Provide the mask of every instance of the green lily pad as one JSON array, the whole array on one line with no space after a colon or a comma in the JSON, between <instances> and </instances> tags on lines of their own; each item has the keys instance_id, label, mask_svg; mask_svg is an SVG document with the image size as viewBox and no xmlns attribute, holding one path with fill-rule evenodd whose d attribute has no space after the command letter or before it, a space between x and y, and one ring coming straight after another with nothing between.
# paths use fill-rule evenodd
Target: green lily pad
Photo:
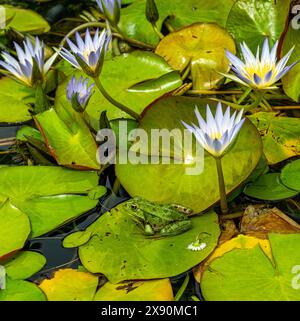
<instances>
[{"instance_id":1,"label":"green lily pad","mask_svg":"<svg viewBox=\"0 0 300 321\"><path fill-rule=\"evenodd\" d=\"M46 20L42 16L35 12L31 10L20 8L13 6L5 5L1 6L5 8L8 15L14 15L10 22L7 24L5 29L13 28L21 32L27 32L36 35L42 34L50 30L50 26Z\"/></svg>"},{"instance_id":2,"label":"green lily pad","mask_svg":"<svg viewBox=\"0 0 300 321\"><path fill-rule=\"evenodd\" d=\"M249 183L251 183L258 179L261 175L266 174L269 170L265 156L263 154L256 168L255 169L244 183L238 188L231 193L227 199L228 203L232 201L242 193L243 193L245 186Z\"/></svg>"},{"instance_id":3,"label":"green lily pad","mask_svg":"<svg viewBox=\"0 0 300 321\"><path fill-rule=\"evenodd\" d=\"M4 216L4 221L8 216L15 217L10 213L12 210L21 222L15 221L10 222L7 218L7 232L2 232L0 237L11 238L11 242L18 242L16 245L12 246L11 251L22 247L30 231L28 218L29 216L31 227L31 237L35 237L48 232L95 207L98 201L88 197L88 192L98 185L98 175L94 172L81 172L55 167L40 166L34 167L18 167L6 167L0 168L0 195L7 198L10 204L0 209L0 217ZM24 231L17 239L15 236ZM9 213L7 215L7 206L9 206ZM6 247L11 243L5 242Z\"/></svg>"},{"instance_id":4,"label":"green lily pad","mask_svg":"<svg viewBox=\"0 0 300 321\"><path fill-rule=\"evenodd\" d=\"M244 194L251 197L263 200L269 200L271 201L280 200L296 196L299 192L291 189L282 184L280 180L280 173L270 173L261 176L254 182L246 186L244 190Z\"/></svg>"},{"instance_id":5,"label":"green lily pad","mask_svg":"<svg viewBox=\"0 0 300 321\"><path fill-rule=\"evenodd\" d=\"M7 278L6 283L6 289L0 291L0 301L46 301L46 298L44 294L39 288L38 286L31 282L22 280L12 280L9 278Z\"/></svg>"},{"instance_id":6,"label":"green lily pad","mask_svg":"<svg viewBox=\"0 0 300 321\"><path fill-rule=\"evenodd\" d=\"M37 272L41 270L44 265L45 265L46 261L45 257L39 253L30 251L25 251L19 253L4 264L5 269L8 277L13 280L23 280L29 278Z\"/></svg>"},{"instance_id":7,"label":"green lily pad","mask_svg":"<svg viewBox=\"0 0 300 321\"><path fill-rule=\"evenodd\" d=\"M30 104L33 104L35 100L33 93L31 89L26 87L12 79L7 77L3 77L5 78L0 79L0 122L7 123L18 123L30 120L31 116L29 112Z\"/></svg>"},{"instance_id":8,"label":"green lily pad","mask_svg":"<svg viewBox=\"0 0 300 321\"><path fill-rule=\"evenodd\" d=\"M287 186L287 187L295 190L300 191L300 160L296 160L285 166L282 171L281 174L280 178L283 184Z\"/></svg>"},{"instance_id":9,"label":"green lily pad","mask_svg":"<svg viewBox=\"0 0 300 321\"><path fill-rule=\"evenodd\" d=\"M201 284L201 289L205 299L211 301L276 301L299 300L299 283L297 283L297 274L299 270L300 253L298 249L300 245L300 234L292 234L286 235L274 234L270 234L269 237L273 256L274 264L264 252L261 247L257 246L251 249L235 249L212 261L206 269L202 277Z\"/></svg>"},{"instance_id":10,"label":"green lily pad","mask_svg":"<svg viewBox=\"0 0 300 321\"><path fill-rule=\"evenodd\" d=\"M193 83L193 89L198 90L204 89L207 90L217 88L217 84L224 78L220 73L227 73L230 69L229 62L225 55L225 48L234 53L236 52L235 44L232 38L225 29L221 28L215 24L196 23L192 25L171 33L161 40L156 49L156 53L163 57L175 70L182 70L190 63Z\"/></svg>"},{"instance_id":11,"label":"green lily pad","mask_svg":"<svg viewBox=\"0 0 300 321\"><path fill-rule=\"evenodd\" d=\"M56 271L52 279L47 279L43 280L39 286L47 296L48 301L92 301L97 289L98 283L98 277L86 272L81 272L76 270L70 269L64 269Z\"/></svg>"},{"instance_id":12,"label":"green lily pad","mask_svg":"<svg viewBox=\"0 0 300 321\"><path fill-rule=\"evenodd\" d=\"M100 165L97 161L96 157L97 153L97 145L95 140L88 127L80 115L72 110L67 122L61 119L54 109L51 109L35 116L34 118L43 135L50 150L53 156L60 165L67 166L74 168L95 169L99 169Z\"/></svg>"},{"instance_id":13,"label":"green lily pad","mask_svg":"<svg viewBox=\"0 0 300 321\"><path fill-rule=\"evenodd\" d=\"M12 10L5 10L5 15L1 14L0 19L0 25L3 26L7 25L14 17L15 16L15 12Z\"/></svg>"},{"instance_id":14,"label":"green lily pad","mask_svg":"<svg viewBox=\"0 0 300 321\"><path fill-rule=\"evenodd\" d=\"M122 204L106 213L84 231L72 234L65 239L63 243L65 247L75 247L79 245L79 256L81 261L86 269L93 273L102 273L113 283L117 283L125 280L136 279L148 279L163 278L177 275L188 270L206 258L216 246L220 232L219 228L217 215L213 212L208 213L204 215L196 217L192 219L192 228L186 232L173 237L168 237L155 239L151 238L147 238L136 224L123 210ZM200 233L208 233L207 247L203 250L194 252L187 249L187 246L194 241ZM86 241L85 234L88 234L89 239L84 245L82 240Z\"/></svg>"},{"instance_id":15,"label":"green lily pad","mask_svg":"<svg viewBox=\"0 0 300 321\"><path fill-rule=\"evenodd\" d=\"M128 281L123 283L115 284L108 282L103 285L96 294L93 301L173 301L174 299L171 283L169 279L160 279L162 280L138 281L136 282L132 281Z\"/></svg>"},{"instance_id":16,"label":"green lily pad","mask_svg":"<svg viewBox=\"0 0 300 321\"><path fill-rule=\"evenodd\" d=\"M289 97L298 102L300 101L300 65L299 63L295 66L283 77L282 82L284 91ZM285 55L294 46L296 46L290 58L288 63L289 65L299 60L300 52L300 40L299 29L294 28L291 21L288 31L285 36L283 44L281 56Z\"/></svg>"},{"instance_id":17,"label":"green lily pad","mask_svg":"<svg viewBox=\"0 0 300 321\"><path fill-rule=\"evenodd\" d=\"M42 135L40 131L33 127L25 125L26 126L22 126L20 130L18 130L16 135L16 139L20 141L25 142L27 141L27 137L33 138L42 142L44 142L43 136Z\"/></svg>"},{"instance_id":18,"label":"green lily pad","mask_svg":"<svg viewBox=\"0 0 300 321\"><path fill-rule=\"evenodd\" d=\"M0 290L0 301L44 301L45 297L42 291L33 283L23 280L30 277L41 269L44 265L46 261L45 257L38 253L30 251L26 251L19 253L4 264L4 266L6 273L5 289Z\"/></svg>"},{"instance_id":19,"label":"green lily pad","mask_svg":"<svg viewBox=\"0 0 300 321\"><path fill-rule=\"evenodd\" d=\"M232 34L238 44L245 41L252 50L257 50L257 46L262 44L265 38L269 37L271 45L280 39L281 35L285 28L286 21L289 15L290 5L290 1L282 0L277 1L269 0L260 1L254 0L237 0L233 6L229 14L226 26L227 31Z\"/></svg>"},{"instance_id":20,"label":"green lily pad","mask_svg":"<svg viewBox=\"0 0 300 321\"><path fill-rule=\"evenodd\" d=\"M26 214L25 214L17 208L13 206L10 202L5 202L0 209L0 224L1 228L0 239L0 258L6 255L22 248L27 239L31 229L29 220Z\"/></svg>"},{"instance_id":21,"label":"green lily pad","mask_svg":"<svg viewBox=\"0 0 300 321\"><path fill-rule=\"evenodd\" d=\"M58 220L60 225L64 224L83 213L96 206L100 195L102 196L106 193L106 189L105 192L102 191L97 198L92 199L88 196L72 195L60 195L40 197L36 199L17 201L14 202L16 206L20 207L29 218L31 222L32 236L42 235L46 233L50 230L54 230L58 225ZM76 212L73 210L76 209Z\"/></svg>"},{"instance_id":22,"label":"green lily pad","mask_svg":"<svg viewBox=\"0 0 300 321\"><path fill-rule=\"evenodd\" d=\"M263 140L264 152L269 164L275 164L292 157L300 155L300 118L284 117L279 117L276 113L264 112L260 112L248 117L255 125L258 129Z\"/></svg>"},{"instance_id":23,"label":"green lily pad","mask_svg":"<svg viewBox=\"0 0 300 321\"><path fill-rule=\"evenodd\" d=\"M172 91L181 86L182 82L179 73L174 71L161 57L149 52L136 51L129 54L124 54L111 59L107 59L105 63L100 77L104 87L109 94L115 99L139 114L151 103L168 92ZM129 118L129 116L107 101L95 87L95 92L90 101L86 111L90 118L91 125L98 130L99 126L99 121L101 113L106 110L108 119ZM59 114L64 114L64 110L70 110L71 106L66 97L66 88L71 77L69 76L57 89L55 106ZM80 71L72 74L80 77Z\"/></svg>"},{"instance_id":24,"label":"green lily pad","mask_svg":"<svg viewBox=\"0 0 300 321\"><path fill-rule=\"evenodd\" d=\"M116 163L116 173L122 185L131 196L140 196L149 200L161 203L178 203L191 208L197 213L207 209L219 200L218 182L215 160L208 153L204 152L204 159L198 155L197 157L195 150L191 151L192 161L185 161L180 164L173 163L176 157L182 156L182 152L179 148L178 155L171 155L170 164L162 164L161 159L159 164L132 164L129 162L125 164ZM262 154L262 146L259 134L249 120L247 119L230 151L226 154L222 160L227 192L228 194L245 181L256 167ZM208 102L212 106L216 105L211 101L196 98L178 97L168 97L158 101L147 110L140 124L140 128L144 129L150 135L151 129L165 129L172 130L178 128L183 134L184 128L180 120L183 120L188 123L196 122L196 118L194 110L196 104L205 118L205 107ZM202 165L204 166L204 170L195 170ZM145 152L147 159L150 154L150 148L148 154ZM188 171L194 171L193 175L186 172ZM172 154L174 147L173 142L171 148ZM160 150L160 156L163 156Z\"/></svg>"},{"instance_id":25,"label":"green lily pad","mask_svg":"<svg viewBox=\"0 0 300 321\"><path fill-rule=\"evenodd\" d=\"M228 15L235 1L233 0L213 0L209 1L203 0L171 0L155 0L159 13L160 18L157 23L158 29L161 29L162 25L166 18L170 17L169 22L173 28L177 29L178 28L184 27L196 22L212 22L217 23L220 27L225 27ZM147 20L145 16L145 8L146 4L145 0L137 0L129 6L121 10L121 20L119 26L123 32L127 34L130 37L156 46L160 39L154 31L152 25Z\"/></svg>"}]
</instances>

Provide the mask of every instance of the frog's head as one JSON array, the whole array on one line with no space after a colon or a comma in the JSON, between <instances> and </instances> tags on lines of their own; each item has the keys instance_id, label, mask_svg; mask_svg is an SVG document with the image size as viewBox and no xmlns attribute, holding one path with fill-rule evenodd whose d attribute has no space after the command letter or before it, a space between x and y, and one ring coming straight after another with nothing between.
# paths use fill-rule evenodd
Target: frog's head
<instances>
[{"instance_id":1,"label":"frog's head","mask_svg":"<svg viewBox=\"0 0 300 321\"><path fill-rule=\"evenodd\" d=\"M138 197L135 197L123 203L123 207L128 214L133 216L138 217L142 219L144 218L142 207L142 202L143 202L142 198Z\"/></svg>"}]
</instances>

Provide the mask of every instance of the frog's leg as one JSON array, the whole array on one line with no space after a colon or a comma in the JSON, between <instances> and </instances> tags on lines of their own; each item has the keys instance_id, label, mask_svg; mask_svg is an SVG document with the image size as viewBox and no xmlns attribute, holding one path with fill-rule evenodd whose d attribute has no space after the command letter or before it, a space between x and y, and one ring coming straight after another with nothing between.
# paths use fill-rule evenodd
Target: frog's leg
<instances>
[{"instance_id":1,"label":"frog's leg","mask_svg":"<svg viewBox=\"0 0 300 321\"><path fill-rule=\"evenodd\" d=\"M160 236L172 236L180 234L188 230L192 227L192 222L189 220L185 220L178 222L169 224L164 227L159 233Z\"/></svg>"},{"instance_id":2,"label":"frog's leg","mask_svg":"<svg viewBox=\"0 0 300 321\"><path fill-rule=\"evenodd\" d=\"M145 224L144 231L147 236L153 236L155 233L153 229L150 224Z\"/></svg>"},{"instance_id":3,"label":"frog's leg","mask_svg":"<svg viewBox=\"0 0 300 321\"><path fill-rule=\"evenodd\" d=\"M178 204L169 204L168 207L172 209L174 209L182 213L187 215L191 215L193 212L193 210L191 209Z\"/></svg>"}]
</instances>

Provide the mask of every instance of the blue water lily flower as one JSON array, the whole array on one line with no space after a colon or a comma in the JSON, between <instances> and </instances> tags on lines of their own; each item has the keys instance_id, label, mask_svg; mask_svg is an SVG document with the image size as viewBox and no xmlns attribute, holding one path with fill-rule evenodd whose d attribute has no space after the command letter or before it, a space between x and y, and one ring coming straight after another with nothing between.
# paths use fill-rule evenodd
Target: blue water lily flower
<instances>
[{"instance_id":1,"label":"blue water lily flower","mask_svg":"<svg viewBox=\"0 0 300 321\"><path fill-rule=\"evenodd\" d=\"M222 106L219 102L218 104L215 116L213 116L211 111L209 105L207 105L206 112L206 123L200 114L197 107L195 108L195 112L199 125L199 127L194 124L191 126L182 121L183 125L193 134L194 134L197 140L208 153L215 157L221 157L226 151L229 146L235 138L243 125L245 118L242 119L243 111L242 109L237 115L236 111L231 115L229 106L223 115Z\"/></svg>"},{"instance_id":2,"label":"blue water lily flower","mask_svg":"<svg viewBox=\"0 0 300 321\"><path fill-rule=\"evenodd\" d=\"M83 81L83 77L81 76L78 81L78 83L75 76L73 76L69 83L67 87L67 99L71 102L74 109L78 112L83 112L86 108L88 104L90 99L94 92L92 91L94 87L95 84L88 86L89 79L88 78Z\"/></svg>"},{"instance_id":3,"label":"blue water lily flower","mask_svg":"<svg viewBox=\"0 0 300 321\"><path fill-rule=\"evenodd\" d=\"M294 47L277 63L277 58L278 40L270 51L268 38L266 38L263 45L261 56L259 46L255 57L245 42L241 44L241 49L244 60L244 62L234 55L230 51L226 50L226 56L231 63L231 67L235 75L231 75L225 74L225 76L246 86L258 89L273 89L277 87L273 85L292 69L291 68L297 64L296 62L289 66L286 66L289 59L294 49Z\"/></svg>"},{"instance_id":4,"label":"blue water lily flower","mask_svg":"<svg viewBox=\"0 0 300 321\"><path fill-rule=\"evenodd\" d=\"M120 12L121 4L121 0L96 0L97 3L101 11L106 17L113 26L117 26L118 23L120 19Z\"/></svg>"},{"instance_id":5,"label":"blue water lily flower","mask_svg":"<svg viewBox=\"0 0 300 321\"><path fill-rule=\"evenodd\" d=\"M43 80L53 63L57 56L58 55L53 55L46 63L44 58L45 54L45 47L44 43L40 41L37 36L35 40L35 45L32 44L30 39L27 37L23 43L24 49L18 44L14 41L15 50L16 48L17 59L5 52L2 52L1 56L5 60L1 61L0 59L0 65L8 71L16 80L20 81L28 86L33 87L38 80Z\"/></svg>"},{"instance_id":6,"label":"blue water lily flower","mask_svg":"<svg viewBox=\"0 0 300 321\"><path fill-rule=\"evenodd\" d=\"M70 51L64 48L59 51L59 54L66 60L78 69L83 71L90 76L95 77L99 76L101 69L103 65L104 57L108 47L111 37L105 29L100 33L98 28L93 38L92 38L89 30L87 28L84 41L81 37L77 31L75 36L76 40L76 45L71 40L67 38L66 40L70 48Z\"/></svg>"}]
</instances>

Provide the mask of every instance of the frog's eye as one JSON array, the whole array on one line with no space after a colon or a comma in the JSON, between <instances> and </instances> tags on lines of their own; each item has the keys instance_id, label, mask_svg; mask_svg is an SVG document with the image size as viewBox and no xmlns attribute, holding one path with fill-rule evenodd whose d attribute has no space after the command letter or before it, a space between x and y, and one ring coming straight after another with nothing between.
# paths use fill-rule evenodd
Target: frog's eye
<instances>
[{"instance_id":1,"label":"frog's eye","mask_svg":"<svg viewBox=\"0 0 300 321\"><path fill-rule=\"evenodd\" d=\"M136 210L137 209L137 205L135 204L131 204L131 208L132 210Z\"/></svg>"}]
</instances>

